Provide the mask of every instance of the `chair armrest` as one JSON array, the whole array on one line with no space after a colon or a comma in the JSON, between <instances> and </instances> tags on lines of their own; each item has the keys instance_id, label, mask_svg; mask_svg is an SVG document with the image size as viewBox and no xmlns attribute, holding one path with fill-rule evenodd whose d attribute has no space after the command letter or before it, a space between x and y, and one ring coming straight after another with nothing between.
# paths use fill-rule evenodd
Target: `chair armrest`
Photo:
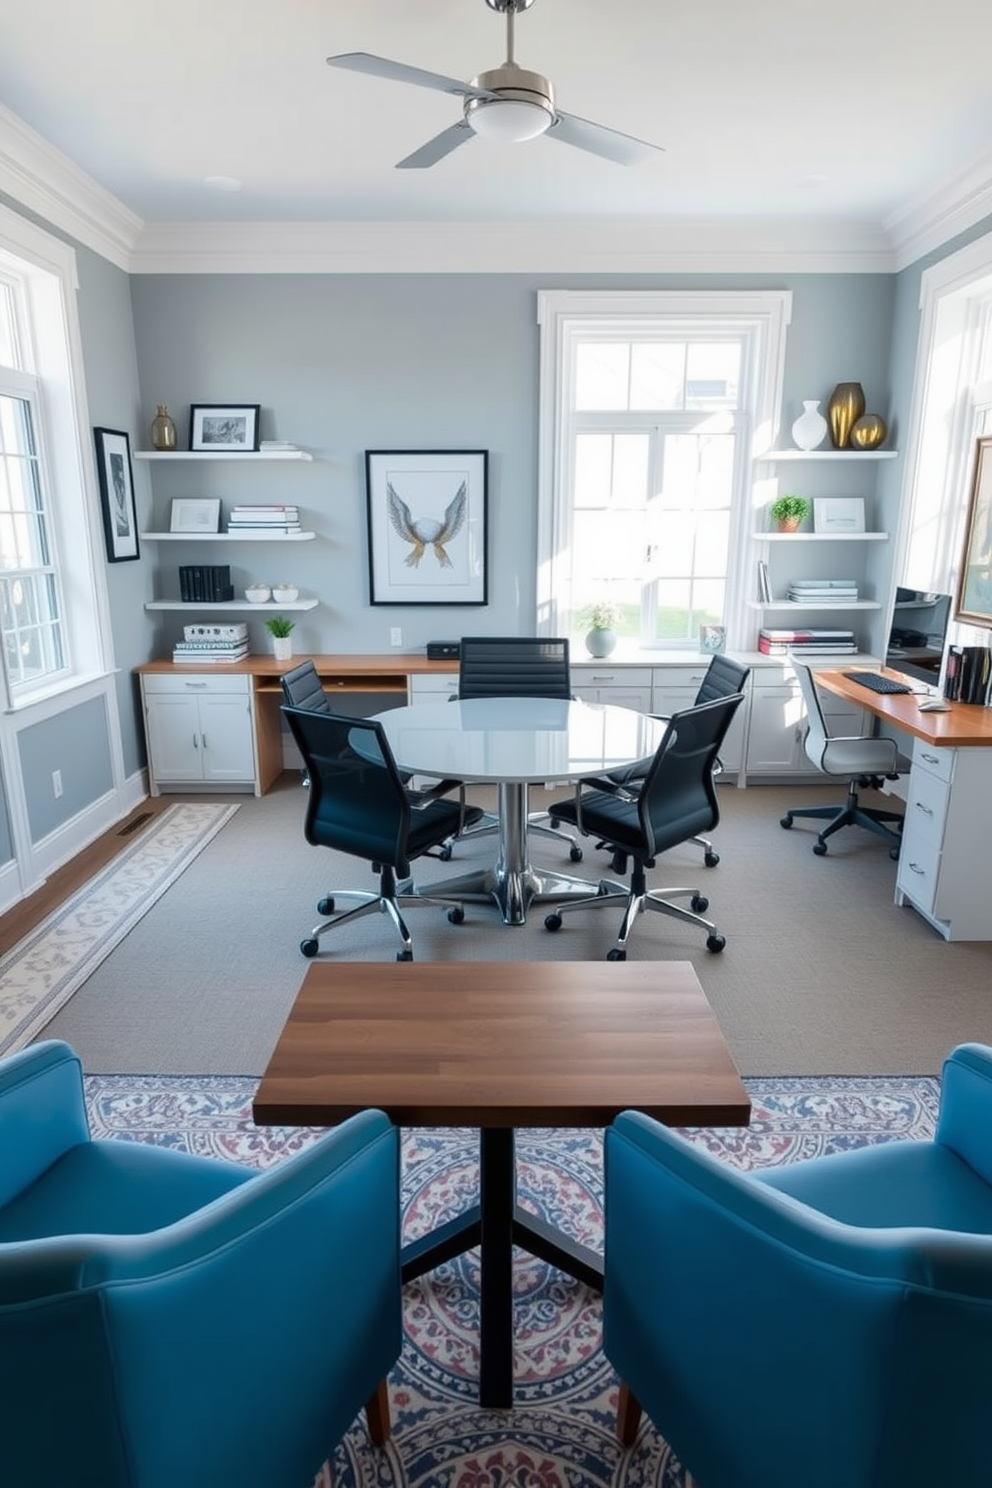
<instances>
[{"instance_id":1,"label":"chair armrest","mask_svg":"<svg viewBox=\"0 0 992 1488\"><path fill-rule=\"evenodd\" d=\"M27 1187L70 1148L90 1138L80 1061L70 1046L63 1041L47 1040L30 1046L0 1061L0 1173L0 1207Z\"/></svg>"},{"instance_id":2,"label":"chair armrest","mask_svg":"<svg viewBox=\"0 0 992 1488\"><path fill-rule=\"evenodd\" d=\"M464 785L461 781L453 780L442 780L422 790L407 790L411 810L424 810L435 801L457 790L462 790L462 803L464 808Z\"/></svg>"},{"instance_id":3,"label":"chair armrest","mask_svg":"<svg viewBox=\"0 0 992 1488\"><path fill-rule=\"evenodd\" d=\"M965 1043L954 1049L943 1064L940 1111L935 1140L950 1148L988 1183L992 1183L992 1048L976 1043Z\"/></svg>"}]
</instances>

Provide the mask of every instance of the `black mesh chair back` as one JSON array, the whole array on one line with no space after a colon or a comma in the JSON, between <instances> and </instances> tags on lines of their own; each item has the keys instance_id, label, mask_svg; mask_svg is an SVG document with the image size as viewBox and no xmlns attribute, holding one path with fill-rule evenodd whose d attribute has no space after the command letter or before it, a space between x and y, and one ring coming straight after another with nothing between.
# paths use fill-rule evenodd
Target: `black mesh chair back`
<instances>
[{"instance_id":1,"label":"black mesh chair back","mask_svg":"<svg viewBox=\"0 0 992 1488\"><path fill-rule=\"evenodd\" d=\"M330 708L328 696L321 683L313 661L308 659L282 674L281 683L285 701L288 706L328 712Z\"/></svg>"},{"instance_id":2,"label":"black mesh chair back","mask_svg":"<svg viewBox=\"0 0 992 1488\"><path fill-rule=\"evenodd\" d=\"M714 778L720 748L744 694L740 692L702 703L671 716L665 736L648 770L637 801L639 826L648 858L715 828L719 820L719 804Z\"/></svg>"},{"instance_id":3,"label":"black mesh chair back","mask_svg":"<svg viewBox=\"0 0 992 1488\"><path fill-rule=\"evenodd\" d=\"M724 655L715 655L711 659L695 698L696 705L743 692L750 670Z\"/></svg>"},{"instance_id":4,"label":"black mesh chair back","mask_svg":"<svg viewBox=\"0 0 992 1488\"><path fill-rule=\"evenodd\" d=\"M460 660L458 696L460 700L506 696L526 696L567 699L571 698L569 642L564 638L512 637L463 637L460 642Z\"/></svg>"}]
</instances>

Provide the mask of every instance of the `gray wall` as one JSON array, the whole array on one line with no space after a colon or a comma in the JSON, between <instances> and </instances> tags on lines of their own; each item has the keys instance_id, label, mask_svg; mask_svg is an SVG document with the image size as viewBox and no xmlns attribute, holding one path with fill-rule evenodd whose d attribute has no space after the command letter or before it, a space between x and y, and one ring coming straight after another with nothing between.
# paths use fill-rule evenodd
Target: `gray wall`
<instances>
[{"instance_id":1,"label":"gray wall","mask_svg":"<svg viewBox=\"0 0 992 1488\"><path fill-rule=\"evenodd\" d=\"M103 698L94 698L61 714L55 719L28 726L18 734L19 757L27 805L31 840L36 843L112 789L113 783L107 715ZM55 798L52 777L56 769L62 774L62 796Z\"/></svg>"}]
</instances>

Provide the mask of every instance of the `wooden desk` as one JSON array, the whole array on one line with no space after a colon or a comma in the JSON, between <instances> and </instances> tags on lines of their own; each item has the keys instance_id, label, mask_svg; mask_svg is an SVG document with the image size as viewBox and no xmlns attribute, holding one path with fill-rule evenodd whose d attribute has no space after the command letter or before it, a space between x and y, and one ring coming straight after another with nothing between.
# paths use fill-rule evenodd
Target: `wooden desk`
<instances>
[{"instance_id":1,"label":"wooden desk","mask_svg":"<svg viewBox=\"0 0 992 1488\"><path fill-rule=\"evenodd\" d=\"M751 1103L690 962L417 963L311 965L255 1095L253 1111L256 1124L329 1125L368 1107L381 1107L400 1126L476 1126L480 1128L480 1205L404 1251L403 1276L406 1281L481 1243L480 1403L488 1408L512 1406L512 1246L516 1244L592 1286L602 1286L602 1258L516 1206L513 1127L605 1126L623 1109L635 1107L670 1125L748 1125Z\"/></svg>"},{"instance_id":2,"label":"wooden desk","mask_svg":"<svg viewBox=\"0 0 992 1488\"><path fill-rule=\"evenodd\" d=\"M815 680L825 690L858 703L887 725L913 736L913 747L895 895L896 905L910 904L945 940L992 940L992 882L987 867L988 844L992 837L992 709L972 704L952 703L947 712L920 712L920 696L905 694L877 694L845 677L841 670L816 669Z\"/></svg>"}]
</instances>

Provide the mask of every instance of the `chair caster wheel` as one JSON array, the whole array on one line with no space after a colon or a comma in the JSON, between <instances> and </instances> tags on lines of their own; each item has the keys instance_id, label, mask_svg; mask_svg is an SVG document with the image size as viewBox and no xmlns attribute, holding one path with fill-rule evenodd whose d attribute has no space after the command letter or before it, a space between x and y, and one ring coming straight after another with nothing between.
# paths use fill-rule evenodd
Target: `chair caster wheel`
<instances>
[{"instance_id":1,"label":"chair caster wheel","mask_svg":"<svg viewBox=\"0 0 992 1488\"><path fill-rule=\"evenodd\" d=\"M900 847L894 847L889 850L889 856L891 860L898 861L900 854Z\"/></svg>"},{"instance_id":2,"label":"chair caster wheel","mask_svg":"<svg viewBox=\"0 0 992 1488\"><path fill-rule=\"evenodd\" d=\"M694 913L701 914L705 912L709 906L709 900L704 896L696 894L690 899L690 907Z\"/></svg>"},{"instance_id":3,"label":"chair caster wheel","mask_svg":"<svg viewBox=\"0 0 992 1488\"><path fill-rule=\"evenodd\" d=\"M396 953L396 962L413 962L413 951L405 949Z\"/></svg>"},{"instance_id":4,"label":"chair caster wheel","mask_svg":"<svg viewBox=\"0 0 992 1488\"><path fill-rule=\"evenodd\" d=\"M453 925L459 925L463 923L465 918L465 913L464 908L460 905L456 905L449 910L447 914L448 921Z\"/></svg>"},{"instance_id":5,"label":"chair caster wheel","mask_svg":"<svg viewBox=\"0 0 992 1488\"><path fill-rule=\"evenodd\" d=\"M329 916L333 914L335 909L335 902L333 896L324 896L316 905L317 913L323 916Z\"/></svg>"},{"instance_id":6,"label":"chair caster wheel","mask_svg":"<svg viewBox=\"0 0 992 1488\"><path fill-rule=\"evenodd\" d=\"M626 951L613 946L608 952L606 957L607 961L614 962L626 961Z\"/></svg>"},{"instance_id":7,"label":"chair caster wheel","mask_svg":"<svg viewBox=\"0 0 992 1488\"><path fill-rule=\"evenodd\" d=\"M825 843L818 841L812 847L813 853L818 856L823 856L827 854L828 849Z\"/></svg>"},{"instance_id":8,"label":"chair caster wheel","mask_svg":"<svg viewBox=\"0 0 992 1488\"><path fill-rule=\"evenodd\" d=\"M715 953L721 952L727 943L725 937L719 934L713 934L708 937L706 943L706 947L708 951Z\"/></svg>"},{"instance_id":9,"label":"chair caster wheel","mask_svg":"<svg viewBox=\"0 0 992 1488\"><path fill-rule=\"evenodd\" d=\"M780 826L785 829L790 829L793 824L793 818L791 813L788 813L780 819Z\"/></svg>"},{"instance_id":10,"label":"chair caster wheel","mask_svg":"<svg viewBox=\"0 0 992 1488\"><path fill-rule=\"evenodd\" d=\"M300 942L300 950L304 957L311 958L317 955L319 947L318 939L314 938L307 938Z\"/></svg>"},{"instance_id":11,"label":"chair caster wheel","mask_svg":"<svg viewBox=\"0 0 992 1488\"><path fill-rule=\"evenodd\" d=\"M716 867L720 861L720 857L718 853L711 851L707 851L704 855L704 865L708 868Z\"/></svg>"},{"instance_id":12,"label":"chair caster wheel","mask_svg":"<svg viewBox=\"0 0 992 1488\"><path fill-rule=\"evenodd\" d=\"M576 863L582 861L583 855L583 850L575 844L570 848L569 857L571 862Z\"/></svg>"},{"instance_id":13,"label":"chair caster wheel","mask_svg":"<svg viewBox=\"0 0 992 1488\"><path fill-rule=\"evenodd\" d=\"M544 924L547 931L556 932L562 927L562 918L560 914L556 913L550 913L545 917Z\"/></svg>"},{"instance_id":14,"label":"chair caster wheel","mask_svg":"<svg viewBox=\"0 0 992 1488\"><path fill-rule=\"evenodd\" d=\"M446 862L451 860L452 856L452 848L451 844L445 844L439 849L438 856L440 860Z\"/></svg>"}]
</instances>

